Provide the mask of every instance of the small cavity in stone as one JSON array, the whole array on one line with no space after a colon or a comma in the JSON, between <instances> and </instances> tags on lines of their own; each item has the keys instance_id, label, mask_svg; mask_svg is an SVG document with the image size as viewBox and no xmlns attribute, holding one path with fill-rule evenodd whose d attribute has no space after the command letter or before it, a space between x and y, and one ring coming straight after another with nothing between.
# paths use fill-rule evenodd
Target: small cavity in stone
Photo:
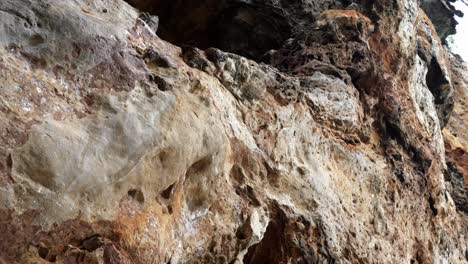
<instances>
[{"instance_id":1,"label":"small cavity in stone","mask_svg":"<svg viewBox=\"0 0 468 264\"><path fill-rule=\"evenodd\" d=\"M165 199L169 199L172 193L173 187L174 189L174 184L171 184L170 186L161 192L161 197L163 197Z\"/></svg>"},{"instance_id":2,"label":"small cavity in stone","mask_svg":"<svg viewBox=\"0 0 468 264\"><path fill-rule=\"evenodd\" d=\"M128 196L132 198L140 203L144 203L144 195L142 191L137 189L132 189L128 191Z\"/></svg>"}]
</instances>

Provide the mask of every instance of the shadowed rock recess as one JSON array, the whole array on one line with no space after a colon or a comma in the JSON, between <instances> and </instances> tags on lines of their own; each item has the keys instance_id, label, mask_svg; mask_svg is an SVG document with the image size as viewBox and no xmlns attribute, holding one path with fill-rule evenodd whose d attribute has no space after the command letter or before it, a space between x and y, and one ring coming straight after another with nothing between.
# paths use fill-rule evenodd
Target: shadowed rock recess
<instances>
[{"instance_id":1,"label":"shadowed rock recess","mask_svg":"<svg viewBox=\"0 0 468 264\"><path fill-rule=\"evenodd\" d=\"M0 5L0 263L249 263L468 263L468 144L467 112L468 71L463 61L442 45L446 36L454 32L454 14L460 15L447 1L387 0L366 1L208 0L127 0L1 0Z\"/></svg>"}]
</instances>

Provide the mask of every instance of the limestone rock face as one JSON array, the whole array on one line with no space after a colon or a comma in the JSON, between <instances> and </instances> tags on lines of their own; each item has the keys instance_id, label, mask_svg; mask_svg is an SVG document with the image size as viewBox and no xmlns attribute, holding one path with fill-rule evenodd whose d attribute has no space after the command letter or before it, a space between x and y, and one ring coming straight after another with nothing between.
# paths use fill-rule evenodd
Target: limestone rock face
<instances>
[{"instance_id":1,"label":"limestone rock face","mask_svg":"<svg viewBox=\"0 0 468 264\"><path fill-rule=\"evenodd\" d=\"M468 211L468 156L467 152L468 136L467 128L468 120L467 98L468 86L468 72L466 64L458 56L452 55L449 57L451 64L452 75L454 90L454 96L456 103L452 113L450 121L443 133L445 140L445 145L448 169L447 178L450 181L449 186L452 190L452 195L457 207L466 212Z\"/></svg>"},{"instance_id":2,"label":"limestone rock face","mask_svg":"<svg viewBox=\"0 0 468 264\"><path fill-rule=\"evenodd\" d=\"M456 1L450 0L422 0L421 5L422 9L427 13L437 29L439 36L444 40L450 35L455 34L456 30L455 29L456 25L458 24L455 18L456 16L461 17L464 15L461 11L457 10L451 3Z\"/></svg>"},{"instance_id":3,"label":"limestone rock face","mask_svg":"<svg viewBox=\"0 0 468 264\"><path fill-rule=\"evenodd\" d=\"M466 97L468 80L463 62L447 51L430 19L414 0L380 1L171 1L74 0L68 1L2 0L0 10L0 263L415 263L467 263L468 209L463 177L467 178Z\"/></svg>"}]
</instances>

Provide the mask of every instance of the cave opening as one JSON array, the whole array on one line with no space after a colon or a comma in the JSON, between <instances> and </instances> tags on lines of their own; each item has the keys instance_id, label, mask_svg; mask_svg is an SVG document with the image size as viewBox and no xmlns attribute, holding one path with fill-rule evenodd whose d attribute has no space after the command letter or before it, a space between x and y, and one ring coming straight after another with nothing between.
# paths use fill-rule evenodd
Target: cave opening
<instances>
[{"instance_id":1,"label":"cave opening","mask_svg":"<svg viewBox=\"0 0 468 264\"><path fill-rule=\"evenodd\" d=\"M125 0L141 12L152 14L159 17L159 26L156 34L163 39L178 46L185 45L196 47L203 50L212 47L259 61L265 53L273 49L278 49L291 36L292 26L281 11L273 8L266 8L258 4L247 3L243 1L230 1L208 0L193 1L189 0Z\"/></svg>"}]
</instances>

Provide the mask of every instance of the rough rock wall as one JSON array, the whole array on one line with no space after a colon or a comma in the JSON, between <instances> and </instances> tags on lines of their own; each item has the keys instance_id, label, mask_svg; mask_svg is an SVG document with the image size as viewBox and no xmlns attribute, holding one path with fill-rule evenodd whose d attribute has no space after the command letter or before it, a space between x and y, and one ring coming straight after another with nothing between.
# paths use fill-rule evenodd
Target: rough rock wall
<instances>
[{"instance_id":1,"label":"rough rock wall","mask_svg":"<svg viewBox=\"0 0 468 264\"><path fill-rule=\"evenodd\" d=\"M457 10L452 4L455 0L421 0L421 6L424 11L428 14L431 20L434 24L441 39L445 41L448 36L456 33L456 29L455 27L458 23L455 18L456 16L461 17L464 15L461 11Z\"/></svg>"},{"instance_id":2,"label":"rough rock wall","mask_svg":"<svg viewBox=\"0 0 468 264\"><path fill-rule=\"evenodd\" d=\"M450 120L443 132L445 143L445 147L447 155L447 162L448 170L446 174L449 183L448 185L451 190L452 196L457 206L466 213L468 210L468 138L468 108L467 104L468 100L468 68L461 58L455 55L450 55L449 59L451 63L452 76L454 89L454 97L456 101Z\"/></svg>"},{"instance_id":3,"label":"rough rock wall","mask_svg":"<svg viewBox=\"0 0 468 264\"><path fill-rule=\"evenodd\" d=\"M223 1L210 12L205 2L173 1L189 16L181 22L161 17L162 34L179 42L187 42L186 36L200 35L195 44L204 48L211 45L255 59L259 62L215 48L199 49L190 45L176 46L158 38L157 23L120 0L75 0L69 1L3 0L0 4L0 224L0 263L228 263L466 263L468 255L466 193L460 186L466 168L466 148L466 68L442 46L436 30L416 0L381 1ZM131 2L157 15L157 7L171 7L166 1ZM207 30L206 21L222 18L223 26ZM200 21L200 30L183 35L185 28L197 28L193 21ZM275 30L285 28L280 38ZM266 27L273 20L273 28Z\"/></svg>"}]
</instances>

